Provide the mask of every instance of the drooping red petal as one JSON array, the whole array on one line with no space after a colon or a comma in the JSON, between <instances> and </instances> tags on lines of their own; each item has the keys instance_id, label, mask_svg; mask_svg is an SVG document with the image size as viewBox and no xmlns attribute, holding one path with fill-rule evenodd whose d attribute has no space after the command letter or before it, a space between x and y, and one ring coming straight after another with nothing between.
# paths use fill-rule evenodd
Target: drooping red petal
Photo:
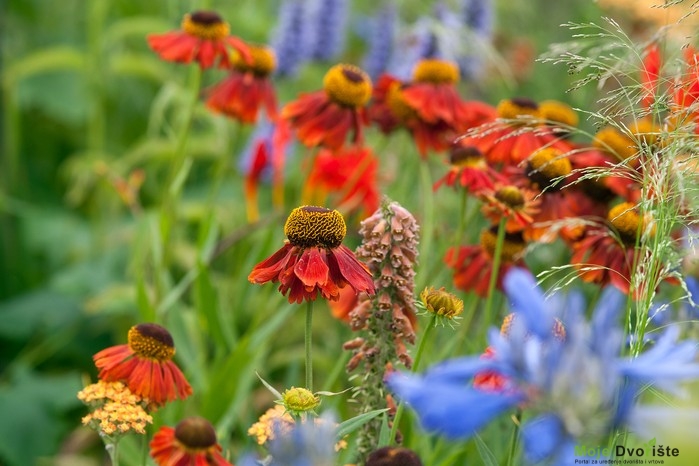
<instances>
[{"instance_id":1,"label":"drooping red petal","mask_svg":"<svg viewBox=\"0 0 699 466\"><path fill-rule=\"evenodd\" d=\"M304 250L294 268L294 273L303 283L307 287L323 286L329 280L329 269L327 264L324 259L320 249L315 247Z\"/></svg>"},{"instance_id":2,"label":"drooping red petal","mask_svg":"<svg viewBox=\"0 0 699 466\"><path fill-rule=\"evenodd\" d=\"M359 261L351 250L343 245L341 245L330 250L329 253L336 261L340 272L348 284L357 292L365 292L371 295L375 293L375 288L372 276L366 265Z\"/></svg>"}]
</instances>

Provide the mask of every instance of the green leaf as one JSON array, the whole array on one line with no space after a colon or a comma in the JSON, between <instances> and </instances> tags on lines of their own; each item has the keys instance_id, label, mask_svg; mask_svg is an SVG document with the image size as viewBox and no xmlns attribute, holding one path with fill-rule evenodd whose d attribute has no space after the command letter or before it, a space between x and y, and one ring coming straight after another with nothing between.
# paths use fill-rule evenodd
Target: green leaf
<instances>
[{"instance_id":1,"label":"green leaf","mask_svg":"<svg viewBox=\"0 0 699 466\"><path fill-rule=\"evenodd\" d=\"M4 84L11 87L20 81L29 77L54 71L71 70L77 70L82 71L86 63L86 58L83 52L73 47L63 45L45 48L23 57L7 65L4 71Z\"/></svg>"},{"instance_id":2,"label":"green leaf","mask_svg":"<svg viewBox=\"0 0 699 466\"><path fill-rule=\"evenodd\" d=\"M475 434L474 438L478 452L485 466L499 466L496 458L494 454L484 442L479 434Z\"/></svg>"},{"instance_id":3,"label":"green leaf","mask_svg":"<svg viewBox=\"0 0 699 466\"><path fill-rule=\"evenodd\" d=\"M370 411L351 418L339 424L337 432L337 438L339 439L351 433L379 415L388 411L388 409L384 408Z\"/></svg>"}]
</instances>

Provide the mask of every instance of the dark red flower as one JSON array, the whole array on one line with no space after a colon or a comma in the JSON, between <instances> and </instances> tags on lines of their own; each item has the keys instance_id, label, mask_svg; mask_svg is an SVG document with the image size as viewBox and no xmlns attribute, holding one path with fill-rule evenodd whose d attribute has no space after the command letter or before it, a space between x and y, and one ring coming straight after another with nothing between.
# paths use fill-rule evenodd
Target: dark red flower
<instances>
[{"instance_id":1,"label":"dark red flower","mask_svg":"<svg viewBox=\"0 0 699 466\"><path fill-rule=\"evenodd\" d=\"M343 217L338 211L316 206L302 206L293 210L285 223L285 233L288 239L282 248L254 267L248 278L251 283L263 284L270 281L280 283L279 290L284 296L288 295L289 303L315 300L319 292L323 298L333 301L339 300L340 289L348 285L357 293L363 291L373 295L375 289L372 276L366 266L357 259L352 251L341 243L347 231Z\"/></svg>"},{"instance_id":2,"label":"dark red flower","mask_svg":"<svg viewBox=\"0 0 699 466\"><path fill-rule=\"evenodd\" d=\"M228 67L230 63L229 58L232 49L238 52L246 60L250 59L247 45L240 39L229 35L229 25L216 13L212 11L197 11L184 16L180 30L170 32L162 34L151 34L146 38L150 46L163 60L184 63L190 63L196 60L202 69L211 68L218 60L221 67Z\"/></svg>"},{"instance_id":3,"label":"dark red flower","mask_svg":"<svg viewBox=\"0 0 699 466\"><path fill-rule=\"evenodd\" d=\"M470 144L471 141L467 138L461 138L452 143L449 154L450 170L434 184L433 189L436 190L443 185L465 188L470 193L477 194L486 190L494 188L496 182L504 183L507 180L502 175L489 166L480 150L474 145Z\"/></svg>"}]
</instances>

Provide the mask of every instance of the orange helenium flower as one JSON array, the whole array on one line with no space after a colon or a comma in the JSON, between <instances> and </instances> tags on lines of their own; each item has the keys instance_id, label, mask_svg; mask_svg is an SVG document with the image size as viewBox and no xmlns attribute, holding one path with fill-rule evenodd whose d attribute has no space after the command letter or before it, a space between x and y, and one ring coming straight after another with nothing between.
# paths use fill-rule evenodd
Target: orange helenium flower
<instances>
[{"instance_id":1,"label":"orange helenium flower","mask_svg":"<svg viewBox=\"0 0 699 466\"><path fill-rule=\"evenodd\" d=\"M453 282L455 287L464 291L473 291L483 298L488 291L490 277L493 270L493 260L497 237L497 225L487 229L482 231L480 245L462 246L458 248L450 248L445 255L444 262L454 270ZM514 265L526 267L522 259L526 248L526 243L521 232L506 233L501 255L501 262L497 274L496 287L502 290L502 280L507 271Z\"/></svg>"},{"instance_id":2,"label":"orange helenium flower","mask_svg":"<svg viewBox=\"0 0 699 466\"><path fill-rule=\"evenodd\" d=\"M230 66L229 55L229 48L233 49L242 55L248 61L250 57L247 45L240 39L229 35L229 25L216 13L212 11L197 11L184 16L180 30L170 32L162 34L152 34L147 37L148 44L163 60L184 63L197 61L202 69L211 68L218 59L222 67Z\"/></svg>"},{"instance_id":3,"label":"orange helenium flower","mask_svg":"<svg viewBox=\"0 0 699 466\"><path fill-rule=\"evenodd\" d=\"M349 284L357 293L363 291L373 295L375 289L372 276L366 266L357 259L352 251L342 244L346 231L346 225L342 216L338 211L316 206L302 206L293 210L287 220L284 228L287 240L282 248L254 267L248 278L251 283L263 284L270 281L280 283L279 290L284 296L288 295L289 303L315 300L319 291L323 298L333 301L339 300L340 289Z\"/></svg>"},{"instance_id":4,"label":"orange helenium flower","mask_svg":"<svg viewBox=\"0 0 699 466\"><path fill-rule=\"evenodd\" d=\"M229 76L208 90L207 106L214 111L221 113L245 123L252 124L257 121L259 109L263 107L271 120L275 120L277 113L277 103L274 88L269 78L276 67L276 58L273 50L268 47L250 45L251 62L247 62L238 54L233 57Z\"/></svg>"},{"instance_id":5,"label":"orange helenium flower","mask_svg":"<svg viewBox=\"0 0 699 466\"><path fill-rule=\"evenodd\" d=\"M346 64L339 64L332 67L326 74L323 81L323 90L311 93L303 94L296 100L283 107L280 116L289 122L301 142L308 147L322 146L332 149L342 148L349 133L353 133L352 141L357 143L362 141L362 128L367 122L364 106L371 97L372 84L368 75L358 67Z\"/></svg>"},{"instance_id":6,"label":"orange helenium flower","mask_svg":"<svg viewBox=\"0 0 699 466\"><path fill-rule=\"evenodd\" d=\"M523 98L514 98L501 101L497 107L497 112L500 120L485 125L478 129L478 135L474 139L488 161L493 164L502 164L506 166L515 166L526 159L540 148L548 146L558 147L565 152L568 147L561 138L556 136L554 130L544 124L542 114L537 103L529 99Z\"/></svg>"},{"instance_id":7,"label":"orange helenium flower","mask_svg":"<svg viewBox=\"0 0 699 466\"><path fill-rule=\"evenodd\" d=\"M114 346L103 350L92 356L99 371L99 378L107 382L122 381L127 385L130 391L139 396L158 406L177 399L184 399L192 394L192 389L182 372L172 360L175 353L174 343L171 334L164 328L154 323L143 323L132 327L128 333L128 344Z\"/></svg>"},{"instance_id":8,"label":"orange helenium flower","mask_svg":"<svg viewBox=\"0 0 699 466\"><path fill-rule=\"evenodd\" d=\"M459 186L466 189L470 193L478 194L488 189L493 189L495 181L504 182L505 178L488 165L481 151L466 138L462 138L452 143L449 154L450 169L445 175L434 184L433 189L435 191L443 184L449 186L455 187Z\"/></svg>"},{"instance_id":9,"label":"orange helenium flower","mask_svg":"<svg viewBox=\"0 0 699 466\"><path fill-rule=\"evenodd\" d=\"M197 417L190 417L180 422L175 428L164 426L154 435L150 445L150 455L158 466L233 466L221 455L222 449L217 442L216 433L210 422L205 419Z\"/></svg>"},{"instance_id":10,"label":"orange helenium flower","mask_svg":"<svg viewBox=\"0 0 699 466\"><path fill-rule=\"evenodd\" d=\"M353 146L349 148L333 151L326 149L320 150L316 157L304 190L309 199L304 199L304 202L315 203L325 203L327 194L334 193L333 199L343 211L360 211L367 215L374 212L378 208L380 195L376 181L376 174L378 166L378 161L372 151L368 147Z\"/></svg>"}]
</instances>

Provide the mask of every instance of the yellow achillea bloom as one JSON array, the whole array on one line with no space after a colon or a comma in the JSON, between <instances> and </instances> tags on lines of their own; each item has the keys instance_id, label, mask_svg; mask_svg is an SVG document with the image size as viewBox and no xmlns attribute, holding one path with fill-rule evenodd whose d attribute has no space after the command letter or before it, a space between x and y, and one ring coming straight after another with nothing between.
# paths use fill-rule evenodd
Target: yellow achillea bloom
<instances>
[{"instance_id":1,"label":"yellow achillea bloom","mask_svg":"<svg viewBox=\"0 0 699 466\"><path fill-rule=\"evenodd\" d=\"M86 387L78 393L77 397L94 410L82 419L82 423L91 427L97 431L108 436L118 435L133 432L140 434L145 434L145 426L153 422L152 418L144 408L145 402L141 397L132 393L123 382L106 382L101 380Z\"/></svg>"}]
</instances>

